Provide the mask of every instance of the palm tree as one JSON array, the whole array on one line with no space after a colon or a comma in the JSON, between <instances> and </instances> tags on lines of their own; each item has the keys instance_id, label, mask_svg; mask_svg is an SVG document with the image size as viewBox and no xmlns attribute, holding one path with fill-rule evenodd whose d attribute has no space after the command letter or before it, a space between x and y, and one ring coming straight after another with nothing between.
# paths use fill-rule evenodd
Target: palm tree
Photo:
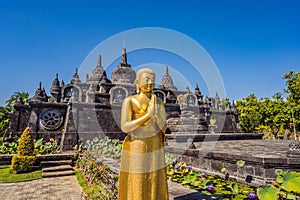
<instances>
[{"instance_id":1,"label":"palm tree","mask_svg":"<svg viewBox=\"0 0 300 200\"><path fill-rule=\"evenodd\" d=\"M26 104L29 100L29 93L27 92L15 92L10 98L10 99L6 101L6 105L9 106L13 105L19 100L17 99L21 99L24 104Z\"/></svg>"}]
</instances>

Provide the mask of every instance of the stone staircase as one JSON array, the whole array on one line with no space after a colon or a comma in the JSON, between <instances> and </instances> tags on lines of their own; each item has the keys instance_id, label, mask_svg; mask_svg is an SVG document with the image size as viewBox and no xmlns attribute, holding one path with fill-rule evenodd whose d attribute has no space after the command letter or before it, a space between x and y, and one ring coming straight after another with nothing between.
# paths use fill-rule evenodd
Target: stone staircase
<instances>
[{"instance_id":1,"label":"stone staircase","mask_svg":"<svg viewBox=\"0 0 300 200\"><path fill-rule=\"evenodd\" d=\"M43 161L41 162L42 170L42 177L45 178L52 177L56 177L65 176L74 175L73 168L71 167L72 161L73 160L52 160L48 161Z\"/></svg>"}]
</instances>

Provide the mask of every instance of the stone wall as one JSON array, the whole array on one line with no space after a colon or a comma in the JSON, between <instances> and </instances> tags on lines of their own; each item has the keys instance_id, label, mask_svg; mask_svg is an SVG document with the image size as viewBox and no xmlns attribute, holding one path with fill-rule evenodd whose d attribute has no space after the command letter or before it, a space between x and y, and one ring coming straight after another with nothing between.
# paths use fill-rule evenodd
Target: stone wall
<instances>
[{"instance_id":1,"label":"stone wall","mask_svg":"<svg viewBox=\"0 0 300 200\"><path fill-rule=\"evenodd\" d=\"M91 139L95 137L101 137L108 136L112 138L124 139L125 135L120 128L120 120L121 106L119 105L112 106L92 103L87 104L85 103L75 103L75 101L72 105L72 111L76 130L80 139L84 141Z\"/></svg>"},{"instance_id":2,"label":"stone wall","mask_svg":"<svg viewBox=\"0 0 300 200\"><path fill-rule=\"evenodd\" d=\"M185 162L189 165L191 165L195 168L203 172L208 172L222 176L221 171L222 167L226 168L229 178L238 179L238 181L255 186L265 185L271 183L271 181L276 179L275 169L279 169L293 171L300 171L300 162L299 157L291 157L287 156L288 146L291 141L277 140L271 140L267 141L261 140L236 140L232 141L208 141L196 144L197 149L180 148L181 145L177 143L165 148L166 151L177 155L178 159ZM246 163L243 167L237 167L237 161L242 160Z\"/></svg>"}]
</instances>

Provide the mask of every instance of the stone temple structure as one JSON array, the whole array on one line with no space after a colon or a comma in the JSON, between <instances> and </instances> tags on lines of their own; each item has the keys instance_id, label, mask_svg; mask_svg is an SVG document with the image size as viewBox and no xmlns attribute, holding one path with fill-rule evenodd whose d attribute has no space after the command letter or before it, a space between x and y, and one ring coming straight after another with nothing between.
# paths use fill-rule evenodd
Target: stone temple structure
<instances>
[{"instance_id":1,"label":"stone temple structure","mask_svg":"<svg viewBox=\"0 0 300 200\"><path fill-rule=\"evenodd\" d=\"M46 94L45 90L40 83L33 97L31 97L28 106L19 101L15 104L6 138L10 138L21 134L25 127L29 126L33 134L35 139L42 138L46 139L53 138L60 142L63 149L70 149L81 140L93 139L96 136L102 136L106 135L112 138L124 139L125 135L119 127L121 106L123 99L135 93L135 88L134 81L136 77L136 73L127 62L127 58L126 49L122 49L122 54L121 61L111 74L111 79L110 81L101 63L101 56L99 56L97 64L90 75L86 75L86 80L82 82L76 70L70 82L67 84L60 80L57 73L50 89L50 95ZM178 91L166 66L164 75L156 74L157 77L162 76L159 87L153 91L164 102L167 115L168 134L184 133L207 134L211 125L214 127L216 132L236 133L239 132L238 114L234 105L225 107L220 101L218 94L214 97L208 97L204 98L197 84L193 93L187 87L186 91ZM211 124L211 119L216 119L216 124Z\"/></svg>"}]
</instances>

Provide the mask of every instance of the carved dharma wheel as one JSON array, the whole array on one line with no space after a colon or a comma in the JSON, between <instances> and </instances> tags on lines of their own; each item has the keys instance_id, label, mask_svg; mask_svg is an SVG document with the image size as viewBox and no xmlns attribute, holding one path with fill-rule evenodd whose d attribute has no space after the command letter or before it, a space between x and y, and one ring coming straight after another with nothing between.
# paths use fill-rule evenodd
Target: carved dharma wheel
<instances>
[{"instance_id":1,"label":"carved dharma wheel","mask_svg":"<svg viewBox=\"0 0 300 200\"><path fill-rule=\"evenodd\" d=\"M55 130L61 127L61 126L63 122L63 114L58 110L52 109L50 110L46 110L40 114L40 123L41 127L47 130Z\"/></svg>"}]
</instances>

